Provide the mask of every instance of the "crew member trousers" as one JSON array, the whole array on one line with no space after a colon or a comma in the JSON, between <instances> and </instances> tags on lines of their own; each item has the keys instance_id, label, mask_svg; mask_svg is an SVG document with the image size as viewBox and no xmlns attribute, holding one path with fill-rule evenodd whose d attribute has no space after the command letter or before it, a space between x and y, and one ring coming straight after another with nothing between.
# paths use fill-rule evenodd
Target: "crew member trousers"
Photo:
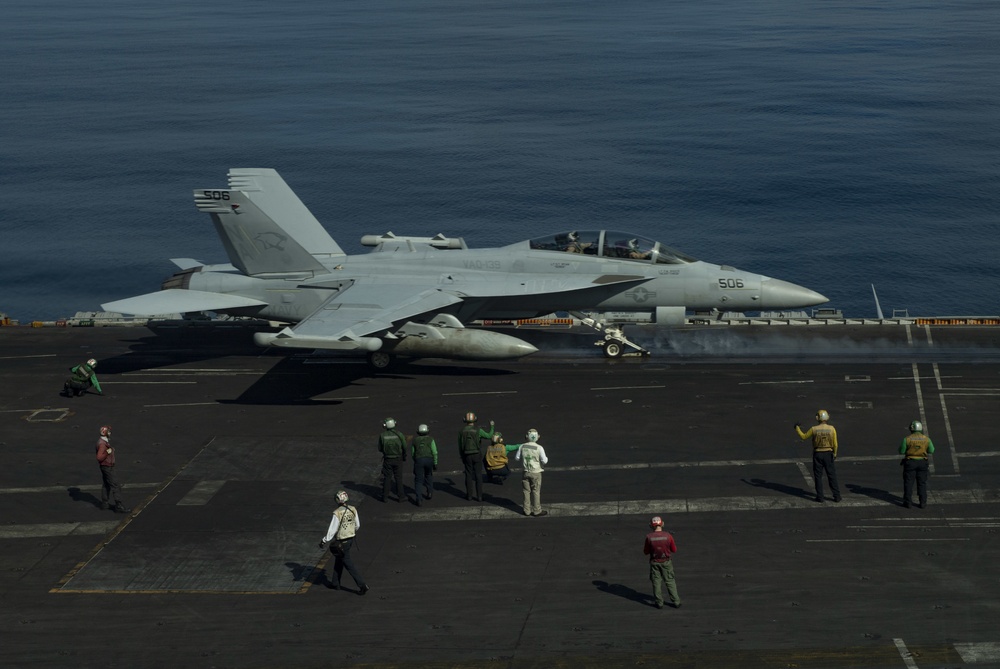
<instances>
[{"instance_id":1,"label":"crew member trousers","mask_svg":"<svg viewBox=\"0 0 1000 669\"><path fill-rule=\"evenodd\" d=\"M540 492L542 484L542 472L530 472L524 471L522 480L523 500L523 510L525 515L538 515L542 510L540 499Z\"/></svg>"},{"instance_id":2,"label":"crew member trousers","mask_svg":"<svg viewBox=\"0 0 1000 669\"><path fill-rule=\"evenodd\" d=\"M421 494L427 499L431 499L433 492L433 458L429 457L414 458L414 485L416 504L421 506Z\"/></svg>"},{"instance_id":3,"label":"crew member trousers","mask_svg":"<svg viewBox=\"0 0 1000 669\"><path fill-rule=\"evenodd\" d=\"M121 497L121 486L118 480L113 466L102 466L100 468L102 476L102 492L101 499L102 503L114 507L122 504Z\"/></svg>"},{"instance_id":4,"label":"crew member trousers","mask_svg":"<svg viewBox=\"0 0 1000 669\"><path fill-rule=\"evenodd\" d=\"M398 458L384 458L382 467L383 483L382 497L383 501L388 501L388 497L391 479L395 478L395 487L398 497L398 501L402 502L405 498L404 493L402 473L402 460Z\"/></svg>"},{"instance_id":5,"label":"crew member trousers","mask_svg":"<svg viewBox=\"0 0 1000 669\"><path fill-rule=\"evenodd\" d=\"M835 463L832 451L814 451L813 458L813 476L817 501L824 501L823 482L823 473L825 469L831 491L834 497L834 501L840 502L841 498L841 494L839 486L835 467Z\"/></svg>"},{"instance_id":6,"label":"crew member trousers","mask_svg":"<svg viewBox=\"0 0 1000 669\"><path fill-rule=\"evenodd\" d=\"M919 502L922 507L926 505L927 499L927 484L929 469L929 463L927 459L907 458L904 463L903 468L904 498L904 503L909 505L912 498L914 480L916 481L917 491Z\"/></svg>"},{"instance_id":7,"label":"crew member trousers","mask_svg":"<svg viewBox=\"0 0 1000 669\"><path fill-rule=\"evenodd\" d=\"M331 542L330 547L335 557L335 562L333 571L334 577L332 582L334 586L339 588L341 583L342 574L345 567L359 588L363 589L365 585L365 581L355 566L351 557L351 549L353 545L353 538L340 541L341 551L333 552L333 547L338 542Z\"/></svg>"},{"instance_id":8,"label":"crew member trousers","mask_svg":"<svg viewBox=\"0 0 1000 669\"><path fill-rule=\"evenodd\" d=\"M662 587L665 582L671 603L676 607L681 603L675 582L674 571L672 560L668 560L663 563L650 561L650 579L652 583L654 596L657 607L662 607L664 603L662 591Z\"/></svg>"},{"instance_id":9,"label":"crew member trousers","mask_svg":"<svg viewBox=\"0 0 1000 669\"><path fill-rule=\"evenodd\" d=\"M482 502L482 487L481 456L478 452L462 454L462 459L464 464L466 491L467 489L467 499L475 499Z\"/></svg>"}]
</instances>

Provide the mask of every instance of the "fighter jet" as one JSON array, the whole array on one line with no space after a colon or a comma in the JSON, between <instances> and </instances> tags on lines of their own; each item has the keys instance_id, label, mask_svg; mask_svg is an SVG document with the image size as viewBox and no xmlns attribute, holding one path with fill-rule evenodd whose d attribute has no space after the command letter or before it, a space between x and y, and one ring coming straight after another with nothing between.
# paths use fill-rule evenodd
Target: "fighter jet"
<instances>
[{"instance_id":1,"label":"fighter jet","mask_svg":"<svg viewBox=\"0 0 1000 669\"><path fill-rule=\"evenodd\" d=\"M464 326L475 320L534 318L556 312L654 312L658 321L682 321L686 310L760 311L798 308L825 303L826 297L805 287L727 266L700 261L656 241L622 231L582 229L539 237L496 248L470 249L462 238L398 236L392 233L364 236L361 241L371 252L347 256L275 170L259 168L229 170L228 187L194 190L196 208L210 215L231 263L208 265L189 259L172 259L181 270L165 281L157 292L103 304L104 310L139 315L208 312L265 318L288 325L276 333L256 333L255 342L262 346L365 352L375 368L386 368L396 356L475 360L516 358L536 352L535 346L510 335ZM604 350L610 357L621 354L620 330L608 330L616 336Z\"/></svg>"}]
</instances>

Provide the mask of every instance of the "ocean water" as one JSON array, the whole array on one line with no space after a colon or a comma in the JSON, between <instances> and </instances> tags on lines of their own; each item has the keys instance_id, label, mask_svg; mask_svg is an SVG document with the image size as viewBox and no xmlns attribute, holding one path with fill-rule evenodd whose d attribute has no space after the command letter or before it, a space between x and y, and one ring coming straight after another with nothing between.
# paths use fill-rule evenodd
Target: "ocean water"
<instances>
[{"instance_id":1,"label":"ocean water","mask_svg":"<svg viewBox=\"0 0 1000 669\"><path fill-rule=\"evenodd\" d=\"M227 261L208 218L193 208L193 189L224 186L229 167L274 167L348 252L363 252L358 239L368 233L463 235L471 247L493 246L569 228L611 228L636 231L701 258L792 281L819 291L850 316L875 316L870 284L877 288L884 312L906 308L912 314L1000 314L1000 183L1000 4L988 0L935 2L678 0L564 1L379 0L328 2L85 0L7 0L0 4L0 310L22 320L61 318L114 299L151 291L174 270L169 257Z\"/></svg>"}]
</instances>

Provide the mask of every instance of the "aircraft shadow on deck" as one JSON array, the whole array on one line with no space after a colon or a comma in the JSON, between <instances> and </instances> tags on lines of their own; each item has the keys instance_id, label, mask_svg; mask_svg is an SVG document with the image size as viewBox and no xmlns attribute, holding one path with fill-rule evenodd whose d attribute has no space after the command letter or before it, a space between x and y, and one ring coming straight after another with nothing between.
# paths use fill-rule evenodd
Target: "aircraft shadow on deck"
<instances>
[{"instance_id":1,"label":"aircraft shadow on deck","mask_svg":"<svg viewBox=\"0 0 1000 669\"><path fill-rule=\"evenodd\" d=\"M125 341L130 350L126 354L100 360L99 373L104 374L122 374L183 364L216 360L233 356L247 356L277 358L277 362L238 397L219 399L220 403L260 405L335 405L341 403L335 399L314 399L319 396L351 386L360 380L378 377L397 379L402 382L433 376L467 376L486 377L513 374L518 372L475 366L429 364L401 359L385 371L374 370L357 357L307 356L300 350L263 349L253 343L253 334L261 328L240 327L227 329L205 325L201 326L150 326L153 335Z\"/></svg>"},{"instance_id":2,"label":"aircraft shadow on deck","mask_svg":"<svg viewBox=\"0 0 1000 669\"><path fill-rule=\"evenodd\" d=\"M219 399L220 403L259 405L317 405L334 406L343 403L335 398L316 399L322 395L355 385L362 379L389 378L401 383L416 382L430 376L472 376L477 378L515 374L515 371L477 367L445 366L398 362L388 371L375 371L364 363L341 362L334 359L334 364L309 364L316 362L286 356L264 374L238 397L234 399Z\"/></svg>"}]
</instances>

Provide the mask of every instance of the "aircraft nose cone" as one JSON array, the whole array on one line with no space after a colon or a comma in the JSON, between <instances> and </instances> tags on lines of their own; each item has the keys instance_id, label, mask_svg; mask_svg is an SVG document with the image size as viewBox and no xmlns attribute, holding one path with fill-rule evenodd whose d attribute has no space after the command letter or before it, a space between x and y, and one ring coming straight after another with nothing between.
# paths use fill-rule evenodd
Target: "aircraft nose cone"
<instances>
[{"instance_id":1,"label":"aircraft nose cone","mask_svg":"<svg viewBox=\"0 0 1000 669\"><path fill-rule=\"evenodd\" d=\"M766 309L782 309L814 306L828 302L827 298L821 294L805 287L781 280L768 278L762 282L761 287L762 301L761 308Z\"/></svg>"},{"instance_id":2,"label":"aircraft nose cone","mask_svg":"<svg viewBox=\"0 0 1000 669\"><path fill-rule=\"evenodd\" d=\"M511 357L517 358L532 354L538 351L536 347L529 343L519 340L519 343L511 346L510 349Z\"/></svg>"}]
</instances>

